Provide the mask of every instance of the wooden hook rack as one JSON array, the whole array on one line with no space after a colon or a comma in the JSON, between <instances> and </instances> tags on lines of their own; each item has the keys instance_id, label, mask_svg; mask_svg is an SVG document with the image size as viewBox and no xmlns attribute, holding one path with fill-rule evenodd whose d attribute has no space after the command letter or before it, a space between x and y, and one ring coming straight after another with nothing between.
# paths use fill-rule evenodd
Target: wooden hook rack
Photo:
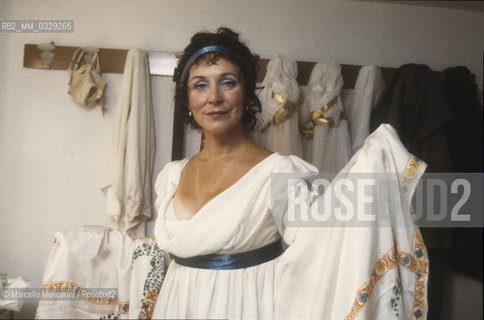
<instances>
[{"instance_id":1,"label":"wooden hook rack","mask_svg":"<svg viewBox=\"0 0 484 320\"><path fill-rule=\"evenodd\" d=\"M123 73L128 50L118 49L111 49L99 48L99 55L101 72L110 73ZM174 112L172 154L172 160L180 160L183 154L184 126L182 111L179 106L175 106ZM77 47L60 46L56 46L54 59L50 69L59 70L67 70L73 55ZM36 44L25 44L24 51L24 68L33 68L44 69L42 64L41 53ZM341 64L344 88L354 88L360 67L362 66ZM300 85L306 85L308 81L313 68L317 62L297 61L298 69L298 75L297 80ZM262 82L265 76L269 59L260 58L259 62L260 68L257 76L258 82ZM394 68L390 68L380 67L385 82L388 83L394 76L398 69ZM152 61L150 61L150 71L152 76L159 75L169 76L173 74L174 67L163 74L158 74L151 69ZM162 55L153 55L153 57L163 57L163 53L159 53ZM149 57L152 58L151 52ZM172 57L175 54L171 53Z\"/></svg>"},{"instance_id":2,"label":"wooden hook rack","mask_svg":"<svg viewBox=\"0 0 484 320\"><path fill-rule=\"evenodd\" d=\"M123 73L128 50L118 49L100 49L98 54L102 72L109 73ZM48 69L57 70L67 70L72 59L74 52L79 47L60 46L56 46L54 53L55 55L51 67ZM37 44L25 44L24 49L24 54L23 67L28 68L45 69L43 66L41 56L41 51L37 48Z\"/></svg>"},{"instance_id":3,"label":"wooden hook rack","mask_svg":"<svg viewBox=\"0 0 484 320\"><path fill-rule=\"evenodd\" d=\"M101 71L105 73L123 73L128 50L122 49L113 49L99 48L99 56ZM68 66L77 47L67 46L56 46L54 53L55 55L50 69L55 70L67 70ZM24 56L23 67L30 68L44 69L42 64L41 53L36 44L25 44L24 49ZM341 65L345 88L353 88L360 68L362 66L352 65ZM298 75L297 80L299 84L303 85L307 84L312 70L316 62L297 61L298 69ZM258 75L258 82L262 82L265 76L269 59L261 58L259 62L260 68ZM390 80L394 75L397 69L393 68L381 68L383 76L386 82ZM152 75L156 76L161 75L153 72Z\"/></svg>"}]
</instances>

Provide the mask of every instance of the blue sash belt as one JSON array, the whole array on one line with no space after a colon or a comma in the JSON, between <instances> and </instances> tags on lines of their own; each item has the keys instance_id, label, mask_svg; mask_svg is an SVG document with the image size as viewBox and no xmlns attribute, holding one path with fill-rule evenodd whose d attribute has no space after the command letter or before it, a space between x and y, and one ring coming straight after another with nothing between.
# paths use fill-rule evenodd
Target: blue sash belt
<instances>
[{"instance_id":1,"label":"blue sash belt","mask_svg":"<svg viewBox=\"0 0 484 320\"><path fill-rule=\"evenodd\" d=\"M187 258L181 258L173 255L173 258L177 264L193 268L206 269L225 270L245 268L261 264L277 258L282 252L282 246L280 240L263 247L245 252L232 254L211 254L198 256Z\"/></svg>"}]
</instances>

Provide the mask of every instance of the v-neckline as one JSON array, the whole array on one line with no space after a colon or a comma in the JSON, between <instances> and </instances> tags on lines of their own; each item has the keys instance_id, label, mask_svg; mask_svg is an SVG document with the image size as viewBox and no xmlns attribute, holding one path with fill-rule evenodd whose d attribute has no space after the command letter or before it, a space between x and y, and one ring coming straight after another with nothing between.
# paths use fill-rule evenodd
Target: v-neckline
<instances>
[{"instance_id":1,"label":"v-neckline","mask_svg":"<svg viewBox=\"0 0 484 320\"><path fill-rule=\"evenodd\" d=\"M268 159L272 157L279 152L273 152L257 163L253 166L245 173L231 185L210 199L206 202L188 219L179 219L177 215L174 207L174 203L172 203L173 212L175 217L177 221L191 221L194 217L199 215L200 212L212 202L231 190L243 180L257 168L267 161ZM173 202L175 193L178 189L183 171L186 165L190 160L190 158L186 158L180 170L176 186L171 195L170 201Z\"/></svg>"}]
</instances>

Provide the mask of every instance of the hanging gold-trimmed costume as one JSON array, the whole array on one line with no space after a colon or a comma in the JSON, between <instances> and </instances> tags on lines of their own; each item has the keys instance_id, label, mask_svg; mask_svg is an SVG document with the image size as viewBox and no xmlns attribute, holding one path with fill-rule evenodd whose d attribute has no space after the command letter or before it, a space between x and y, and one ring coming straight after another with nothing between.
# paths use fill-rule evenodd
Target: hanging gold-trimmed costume
<instances>
[{"instance_id":1,"label":"hanging gold-trimmed costume","mask_svg":"<svg viewBox=\"0 0 484 320\"><path fill-rule=\"evenodd\" d=\"M302 148L298 130L298 126L299 86L296 80L297 76L297 63L281 57L278 57L268 62L266 75L263 82L264 89L261 93L262 112L260 118L261 127L254 135L254 140L267 149L287 155L295 155L302 156Z\"/></svg>"},{"instance_id":2,"label":"hanging gold-trimmed costume","mask_svg":"<svg viewBox=\"0 0 484 320\"><path fill-rule=\"evenodd\" d=\"M318 62L313 68L308 84L308 92L301 107L300 112L301 133L304 137L303 143L304 147L304 159L313 164L322 172L331 172L335 173L342 169L351 156L351 141L346 118L340 96L343 88L343 79L341 75L341 66L335 61Z\"/></svg>"}]
</instances>

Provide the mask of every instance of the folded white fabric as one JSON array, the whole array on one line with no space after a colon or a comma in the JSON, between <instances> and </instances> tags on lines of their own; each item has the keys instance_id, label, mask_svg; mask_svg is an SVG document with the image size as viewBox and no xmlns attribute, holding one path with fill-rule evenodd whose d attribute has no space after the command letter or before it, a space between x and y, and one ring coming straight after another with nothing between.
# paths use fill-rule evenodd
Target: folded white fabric
<instances>
[{"instance_id":1,"label":"folded white fabric","mask_svg":"<svg viewBox=\"0 0 484 320\"><path fill-rule=\"evenodd\" d=\"M63 319L86 318L149 318L164 276L164 255L153 240L145 239L134 239L110 228L95 226L84 226L67 231L57 232L55 238L55 244L49 256L44 272L42 287L44 291L37 310L36 318ZM66 294L59 296L62 291Z\"/></svg>"}]
</instances>

